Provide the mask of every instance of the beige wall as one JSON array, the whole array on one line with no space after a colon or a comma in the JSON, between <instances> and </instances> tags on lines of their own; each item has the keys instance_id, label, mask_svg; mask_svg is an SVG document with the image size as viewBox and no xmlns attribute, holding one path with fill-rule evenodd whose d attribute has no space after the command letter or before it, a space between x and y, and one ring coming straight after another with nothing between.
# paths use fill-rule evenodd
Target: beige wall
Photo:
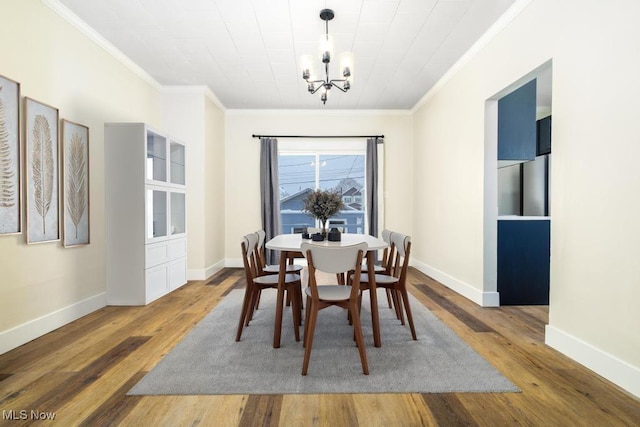
<instances>
[{"instance_id":1,"label":"beige wall","mask_svg":"<svg viewBox=\"0 0 640 427\"><path fill-rule=\"evenodd\" d=\"M225 203L225 114L209 97L205 99L205 138L204 157L206 161L206 166L203 174L204 180L204 196L205 202L204 206L206 227L204 231L204 257L205 277L208 277L220 269L224 267L225 255L225 236L226 232Z\"/></svg>"},{"instance_id":2,"label":"beige wall","mask_svg":"<svg viewBox=\"0 0 640 427\"><path fill-rule=\"evenodd\" d=\"M86 125L90 128L90 189L91 245L64 249L59 241L26 246L24 235L0 235L0 354L23 339L30 339L44 332L42 326L53 328L104 303L105 279L104 157L103 132L105 122L128 121L147 122L156 126L160 124L160 96L156 87L136 75L38 0L3 0L0 15L0 74L20 82L22 94L58 108L61 117ZM27 334L15 333L18 327Z\"/></svg>"},{"instance_id":3,"label":"beige wall","mask_svg":"<svg viewBox=\"0 0 640 427\"><path fill-rule=\"evenodd\" d=\"M303 111L226 111L226 205L226 257L231 265L240 265L240 240L242 236L260 228L259 157L260 140L252 138L252 134L281 135L361 135L384 134L385 202L385 226L410 234L413 221L411 191L413 180L413 172L411 162L413 134L413 122L410 114L397 112Z\"/></svg>"},{"instance_id":4,"label":"beige wall","mask_svg":"<svg viewBox=\"0 0 640 427\"><path fill-rule=\"evenodd\" d=\"M640 116L640 51L637 44L640 39L640 3L633 1L598 2L534 0L499 34L422 106L415 114L414 181L415 216L414 233L414 257L426 268L444 272L450 282L483 292L495 285L483 281L486 276L483 257L495 256L484 252L483 222L485 195L495 202L495 188L484 188L485 175L495 174L495 163L485 160L485 102L550 59L553 65L553 150L551 198L551 300L546 342L640 396L640 309L640 274L637 267L638 242L640 235L640 168L636 165L640 155L637 121ZM487 206L486 212L497 212L497 206Z\"/></svg>"},{"instance_id":5,"label":"beige wall","mask_svg":"<svg viewBox=\"0 0 640 427\"><path fill-rule=\"evenodd\" d=\"M202 280L209 277L224 266L224 112L214 100L214 95L204 87L163 87L163 104L164 130L174 137L180 139L187 147L187 204L188 280Z\"/></svg>"}]
</instances>

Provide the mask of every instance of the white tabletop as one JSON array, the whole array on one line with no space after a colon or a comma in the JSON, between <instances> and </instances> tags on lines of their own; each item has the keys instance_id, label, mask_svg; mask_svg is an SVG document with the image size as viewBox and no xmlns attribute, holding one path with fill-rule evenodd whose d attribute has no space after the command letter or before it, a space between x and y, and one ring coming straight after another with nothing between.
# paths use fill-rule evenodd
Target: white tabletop
<instances>
[{"instance_id":1,"label":"white tabletop","mask_svg":"<svg viewBox=\"0 0 640 427\"><path fill-rule=\"evenodd\" d=\"M277 235L266 243L266 248L274 250L289 251L299 251L302 242L306 242L323 246L343 246L354 245L359 243L366 242L369 250L380 250L389 246L381 239L368 235L343 233L341 235L341 241L335 242L325 240L320 242L313 241L310 239L302 239L302 234L285 234Z\"/></svg>"}]
</instances>

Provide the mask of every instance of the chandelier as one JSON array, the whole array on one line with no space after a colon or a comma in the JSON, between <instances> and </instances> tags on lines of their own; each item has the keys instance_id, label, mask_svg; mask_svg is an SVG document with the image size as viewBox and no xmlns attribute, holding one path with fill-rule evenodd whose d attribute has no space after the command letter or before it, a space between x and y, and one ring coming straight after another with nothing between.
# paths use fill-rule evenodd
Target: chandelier
<instances>
[{"instance_id":1,"label":"chandelier","mask_svg":"<svg viewBox=\"0 0 640 427\"><path fill-rule=\"evenodd\" d=\"M343 79L329 79L329 67L333 53L333 46L332 39L328 32L328 22L334 18L334 12L330 9L323 9L320 13L320 17L325 23L325 33L320 36L320 56L321 60L324 65L324 79L318 79L314 76L312 71L313 55L305 55L301 56L302 76L307 83L308 90L312 95L320 90L321 101L326 104L328 94L332 87L338 88L341 92L347 92L351 87L351 83L353 80L353 55L349 52L345 52L340 55L340 68Z\"/></svg>"}]
</instances>

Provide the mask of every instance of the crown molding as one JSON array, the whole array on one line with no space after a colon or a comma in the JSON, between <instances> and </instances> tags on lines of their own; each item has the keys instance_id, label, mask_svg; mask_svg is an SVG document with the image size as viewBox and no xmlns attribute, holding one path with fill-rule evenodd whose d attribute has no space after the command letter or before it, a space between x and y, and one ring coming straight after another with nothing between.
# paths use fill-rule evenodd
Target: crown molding
<instances>
[{"instance_id":1,"label":"crown molding","mask_svg":"<svg viewBox=\"0 0 640 427\"><path fill-rule=\"evenodd\" d=\"M41 0L41 2L82 33L139 77L159 91L162 87L162 85L133 61L80 18L76 15L58 0Z\"/></svg>"},{"instance_id":2,"label":"crown molding","mask_svg":"<svg viewBox=\"0 0 640 427\"><path fill-rule=\"evenodd\" d=\"M528 6L532 0L518 0L486 31L456 62L429 90L414 106L410 111L413 115L421 108L447 84L460 70L479 54L481 50L485 47L505 28Z\"/></svg>"}]
</instances>

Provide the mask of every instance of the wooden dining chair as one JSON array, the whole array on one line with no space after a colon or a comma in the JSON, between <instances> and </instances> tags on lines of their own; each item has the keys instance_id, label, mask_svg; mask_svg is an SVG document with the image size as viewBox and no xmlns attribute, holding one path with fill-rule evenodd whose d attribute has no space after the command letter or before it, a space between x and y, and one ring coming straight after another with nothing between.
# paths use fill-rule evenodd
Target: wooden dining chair
<instances>
[{"instance_id":1,"label":"wooden dining chair","mask_svg":"<svg viewBox=\"0 0 640 427\"><path fill-rule=\"evenodd\" d=\"M388 260L394 256L393 251L394 248L391 247L391 240L392 230L384 229L381 234L382 240L390 246L383 250L382 259L379 268L380 269L376 268L375 272L381 274L391 275L391 265ZM392 292L390 289L386 289L386 294L389 308L393 308L392 299Z\"/></svg>"},{"instance_id":2,"label":"wooden dining chair","mask_svg":"<svg viewBox=\"0 0 640 427\"><path fill-rule=\"evenodd\" d=\"M388 247L383 250L382 257L380 264L374 264L374 271L377 273L388 273L387 265L387 261L389 256L389 252L390 248ZM390 243L390 237L392 233L389 229L384 229L381 234L382 240L389 245ZM362 267L362 271L367 271L368 267L367 263L365 258L365 260Z\"/></svg>"},{"instance_id":3,"label":"wooden dining chair","mask_svg":"<svg viewBox=\"0 0 640 427\"><path fill-rule=\"evenodd\" d=\"M279 264L268 265L266 262L265 248L266 234L264 230L257 230L256 233L258 237L258 243L256 249L260 262L260 267L262 272L266 274L278 274L280 269ZM286 269L286 273L295 273L299 274L303 268L303 266L293 264L294 257L289 257Z\"/></svg>"},{"instance_id":4,"label":"wooden dining chair","mask_svg":"<svg viewBox=\"0 0 640 427\"><path fill-rule=\"evenodd\" d=\"M279 274L280 268L279 264L270 265L266 263L265 244L266 238L266 234L264 230L259 230L255 232L258 237L258 243L256 247L256 254L258 261L258 275L275 275ZM293 274L301 274L304 267L300 265L294 265L294 258L301 258L302 254L297 255L292 253L288 260L286 267L286 273ZM261 295L261 291L258 291L258 295L255 301L255 309L258 309ZM291 306L291 295L287 294L286 306ZM300 291L299 307L302 311L302 296Z\"/></svg>"},{"instance_id":5,"label":"wooden dining chair","mask_svg":"<svg viewBox=\"0 0 640 427\"><path fill-rule=\"evenodd\" d=\"M236 335L236 341L240 341L244 325L248 326L253 317L254 312L257 308L257 302L261 291L270 288L277 289L279 276L273 275L260 274L258 254L257 255L258 236L255 232L244 236L241 245L242 254L246 280L246 285L244 298ZM291 301L294 331L296 341L300 341L299 332L299 326L301 322L301 310L299 306L299 301L301 301L301 280L299 274L292 274L286 273L284 288Z\"/></svg>"},{"instance_id":6,"label":"wooden dining chair","mask_svg":"<svg viewBox=\"0 0 640 427\"><path fill-rule=\"evenodd\" d=\"M391 269L389 264L388 266L388 260L390 256L394 256L390 252L394 249L389 246L383 250L382 256L380 264L374 264L374 272L377 274L384 274L391 275ZM389 229L384 229L381 234L382 240L390 246L390 237L392 233ZM391 310L394 307L392 302L393 298L391 289L387 289L386 293L388 305ZM362 272L368 272L368 265L365 259L362 265ZM354 274L350 271L350 275Z\"/></svg>"},{"instance_id":7,"label":"wooden dining chair","mask_svg":"<svg viewBox=\"0 0 640 427\"><path fill-rule=\"evenodd\" d=\"M396 309L396 313L402 325L405 325L404 314L405 312L409 324L413 340L417 340L406 284L407 280L408 268L411 246L411 240L409 236L399 233L393 232L390 236L390 245L389 258L386 264L391 274L375 274L375 283L377 288L384 288L391 291ZM370 290L369 277L365 272L360 275L360 287L362 291Z\"/></svg>"},{"instance_id":8,"label":"wooden dining chair","mask_svg":"<svg viewBox=\"0 0 640 427\"><path fill-rule=\"evenodd\" d=\"M309 272L309 285L306 289L306 308L303 344L305 348L302 371L302 376L307 374L313 342L313 338L319 311L330 306L337 306L347 309L353 326L356 343L358 348L363 372L365 376L369 374L368 364L359 314L359 280L363 256L366 252L368 247L366 243L362 243L349 246L324 246L303 242L300 248L307 259ZM352 270L357 271L353 281L350 286L340 285L318 285L316 276L318 272L336 274Z\"/></svg>"}]
</instances>

